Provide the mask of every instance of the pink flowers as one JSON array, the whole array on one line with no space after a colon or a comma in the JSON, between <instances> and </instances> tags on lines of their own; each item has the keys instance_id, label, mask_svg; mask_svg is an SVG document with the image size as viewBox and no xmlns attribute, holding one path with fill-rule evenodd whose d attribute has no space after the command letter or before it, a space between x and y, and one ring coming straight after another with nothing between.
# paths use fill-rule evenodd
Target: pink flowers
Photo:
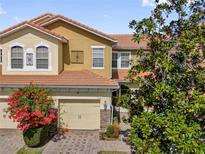
<instances>
[{"instance_id":1,"label":"pink flowers","mask_svg":"<svg viewBox=\"0 0 205 154\"><path fill-rule=\"evenodd\" d=\"M39 118L44 116L44 114L39 110L35 110L37 111L31 112L31 116L34 116L39 117Z\"/></svg>"},{"instance_id":2,"label":"pink flowers","mask_svg":"<svg viewBox=\"0 0 205 154\"><path fill-rule=\"evenodd\" d=\"M7 112L9 112L9 118L12 119L18 123L17 129L18 128L24 131L28 130L28 129L50 124L56 120L57 115L57 111L52 109L50 109L51 105L54 101L48 97L48 93L46 89L42 88L36 87L32 84L27 87L18 90L11 95L9 96L8 101L9 109L8 107Z\"/></svg>"}]
</instances>

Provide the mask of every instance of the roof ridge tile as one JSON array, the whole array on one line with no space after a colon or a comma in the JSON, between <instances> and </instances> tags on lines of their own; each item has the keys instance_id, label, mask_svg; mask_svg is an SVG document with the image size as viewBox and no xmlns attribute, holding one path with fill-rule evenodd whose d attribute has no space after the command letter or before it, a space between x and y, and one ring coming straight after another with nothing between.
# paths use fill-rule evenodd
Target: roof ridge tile
<instances>
[{"instance_id":1,"label":"roof ridge tile","mask_svg":"<svg viewBox=\"0 0 205 154\"><path fill-rule=\"evenodd\" d=\"M39 19L44 17L45 16L49 16L47 15L54 16L54 14L50 13L45 13L43 14L38 16L30 20L32 22L34 22Z\"/></svg>"}]
</instances>

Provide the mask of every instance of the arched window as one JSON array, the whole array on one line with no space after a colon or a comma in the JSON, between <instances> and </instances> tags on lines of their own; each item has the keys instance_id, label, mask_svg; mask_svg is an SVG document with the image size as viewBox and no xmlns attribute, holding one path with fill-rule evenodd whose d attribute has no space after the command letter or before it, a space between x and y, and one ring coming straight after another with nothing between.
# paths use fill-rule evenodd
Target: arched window
<instances>
[{"instance_id":1,"label":"arched window","mask_svg":"<svg viewBox=\"0 0 205 154\"><path fill-rule=\"evenodd\" d=\"M39 69L48 69L49 55L48 51L48 47L42 46L40 46L36 48L36 68Z\"/></svg>"},{"instance_id":2,"label":"arched window","mask_svg":"<svg viewBox=\"0 0 205 154\"><path fill-rule=\"evenodd\" d=\"M14 69L23 69L23 48L19 46L13 46L11 49L11 68Z\"/></svg>"}]
</instances>

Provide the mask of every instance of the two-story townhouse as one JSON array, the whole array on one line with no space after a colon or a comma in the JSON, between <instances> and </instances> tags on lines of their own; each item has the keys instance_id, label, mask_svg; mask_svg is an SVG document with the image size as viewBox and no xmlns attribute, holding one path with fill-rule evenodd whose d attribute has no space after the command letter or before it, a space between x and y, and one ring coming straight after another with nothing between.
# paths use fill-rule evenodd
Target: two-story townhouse
<instances>
[{"instance_id":1,"label":"two-story townhouse","mask_svg":"<svg viewBox=\"0 0 205 154\"><path fill-rule=\"evenodd\" d=\"M112 115L113 111L112 102L112 95L114 91L119 91L121 83L128 82L127 78L127 74L130 67L130 60L137 58L136 51L140 48L145 47L146 43L137 44L132 41L132 35L109 35L101 32L70 19L60 15L56 15L47 13L28 21L26 21L0 32L0 128L16 128L16 123L11 121L3 110L7 107L7 98L14 89L28 85L31 81L39 86L48 88L55 103L54 107L58 109L59 121L59 127L74 129L97 129L104 128L112 122Z\"/></svg>"}]
</instances>

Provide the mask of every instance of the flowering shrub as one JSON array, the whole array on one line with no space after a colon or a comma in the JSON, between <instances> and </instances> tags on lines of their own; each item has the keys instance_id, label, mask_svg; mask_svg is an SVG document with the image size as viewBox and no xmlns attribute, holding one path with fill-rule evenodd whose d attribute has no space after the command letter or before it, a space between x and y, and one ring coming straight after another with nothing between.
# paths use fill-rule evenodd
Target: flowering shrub
<instances>
[{"instance_id":1,"label":"flowering shrub","mask_svg":"<svg viewBox=\"0 0 205 154\"><path fill-rule=\"evenodd\" d=\"M51 105L54 101L48 96L48 92L47 89L38 87L33 85L34 84L30 84L29 86L19 89L9 96L8 100L8 104L9 106L7 110L9 114L9 118L12 119L18 123L17 128L18 128L24 131L28 130L30 128L34 128L50 124L56 120L57 114L55 110L51 109Z\"/></svg>"}]
</instances>

